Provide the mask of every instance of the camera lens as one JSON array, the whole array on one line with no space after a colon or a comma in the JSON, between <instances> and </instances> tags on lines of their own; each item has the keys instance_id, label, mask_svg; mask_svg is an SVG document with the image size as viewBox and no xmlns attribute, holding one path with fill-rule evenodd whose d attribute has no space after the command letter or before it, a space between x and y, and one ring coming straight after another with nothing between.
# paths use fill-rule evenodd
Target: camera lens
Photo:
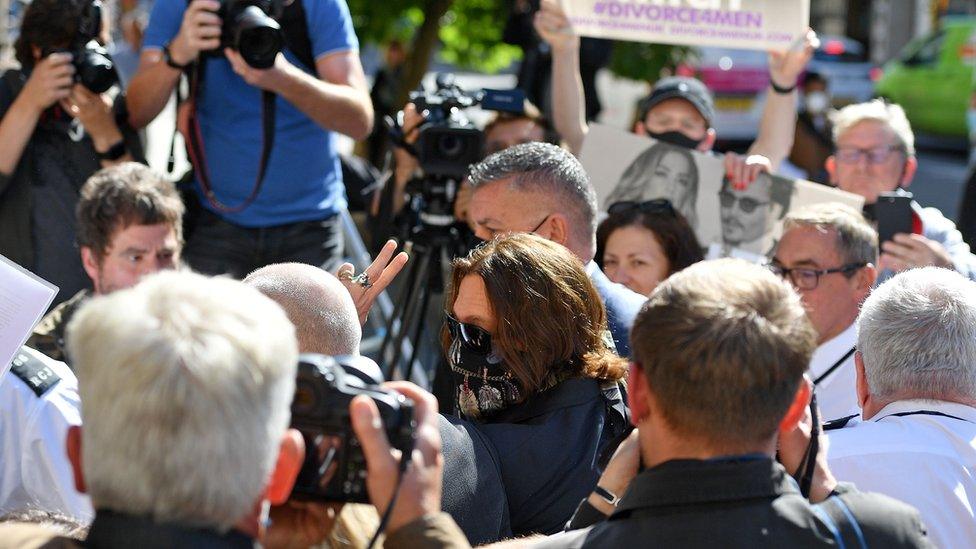
<instances>
[{"instance_id":1,"label":"camera lens","mask_svg":"<svg viewBox=\"0 0 976 549\"><path fill-rule=\"evenodd\" d=\"M91 42L80 52L75 53L76 59L75 63L77 72L78 81L92 92L97 93L103 93L109 89L118 82L118 76L115 70L113 62L102 47L96 43Z\"/></svg>"},{"instance_id":2,"label":"camera lens","mask_svg":"<svg viewBox=\"0 0 976 549\"><path fill-rule=\"evenodd\" d=\"M453 159L461 157L465 151L465 142L456 135L447 134L441 136L437 143L437 148L440 156L446 159Z\"/></svg>"},{"instance_id":3,"label":"camera lens","mask_svg":"<svg viewBox=\"0 0 976 549\"><path fill-rule=\"evenodd\" d=\"M259 7L251 5L242 10L235 20L236 26L236 48L247 63L254 68L264 69L272 66L276 56L283 46L283 39L280 32L280 25L266 14Z\"/></svg>"}]
</instances>

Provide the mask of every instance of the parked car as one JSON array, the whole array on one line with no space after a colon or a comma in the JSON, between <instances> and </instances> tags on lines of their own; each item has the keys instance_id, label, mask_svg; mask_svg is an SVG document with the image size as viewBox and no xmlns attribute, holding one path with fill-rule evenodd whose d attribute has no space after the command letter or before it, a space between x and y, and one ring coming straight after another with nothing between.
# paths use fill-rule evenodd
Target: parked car
<instances>
[{"instance_id":1,"label":"parked car","mask_svg":"<svg viewBox=\"0 0 976 549\"><path fill-rule=\"evenodd\" d=\"M679 74L697 76L714 93L716 111L714 126L720 139L724 141L751 141L757 136L769 80L767 53L763 51L707 47L699 49L699 57L696 65L679 67ZM808 70L817 72L825 78L835 107L867 100L872 96L873 86L871 78L878 69L866 59L863 45L850 38L838 36L821 37L821 44L808 66Z\"/></svg>"},{"instance_id":2,"label":"parked car","mask_svg":"<svg viewBox=\"0 0 976 549\"><path fill-rule=\"evenodd\" d=\"M973 64L976 59L976 17L945 17L938 30L908 43L898 56L884 65L883 76L879 79L875 88L875 94L901 105L905 110L914 130L935 135L964 138L968 135L966 113L973 87Z\"/></svg>"}]
</instances>

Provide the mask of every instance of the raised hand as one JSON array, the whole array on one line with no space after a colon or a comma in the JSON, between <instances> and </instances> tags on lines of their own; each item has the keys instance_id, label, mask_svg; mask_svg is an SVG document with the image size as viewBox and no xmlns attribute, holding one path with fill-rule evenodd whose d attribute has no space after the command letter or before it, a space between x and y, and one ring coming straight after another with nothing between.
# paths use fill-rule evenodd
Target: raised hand
<instances>
[{"instance_id":1,"label":"raised hand","mask_svg":"<svg viewBox=\"0 0 976 549\"><path fill-rule=\"evenodd\" d=\"M337 270L336 275L349 292L358 311L361 324L365 324L369 312L375 300L395 278L400 272L408 260L408 255L404 252L394 255L397 248L396 240L389 240L375 259L361 274L356 275L354 266L350 263L345 263Z\"/></svg>"}]
</instances>

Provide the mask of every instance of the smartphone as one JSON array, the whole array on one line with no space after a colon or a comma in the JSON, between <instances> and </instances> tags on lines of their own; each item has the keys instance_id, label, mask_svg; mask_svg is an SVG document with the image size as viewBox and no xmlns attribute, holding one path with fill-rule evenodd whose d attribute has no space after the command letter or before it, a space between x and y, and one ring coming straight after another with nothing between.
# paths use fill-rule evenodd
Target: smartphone
<instances>
[{"instance_id":1,"label":"smartphone","mask_svg":"<svg viewBox=\"0 0 976 549\"><path fill-rule=\"evenodd\" d=\"M887 192L880 194L874 208L874 214L877 224L879 239L879 245L893 239L894 235L901 233L910 234L914 232L914 224L911 203L913 199L911 193L898 192L900 193Z\"/></svg>"}]
</instances>

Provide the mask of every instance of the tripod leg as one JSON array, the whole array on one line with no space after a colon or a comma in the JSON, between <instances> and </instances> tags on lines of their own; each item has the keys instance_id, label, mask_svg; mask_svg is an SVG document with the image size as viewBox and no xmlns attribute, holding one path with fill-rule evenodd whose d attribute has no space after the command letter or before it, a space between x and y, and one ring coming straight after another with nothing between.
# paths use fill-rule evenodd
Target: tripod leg
<instances>
[{"instance_id":1,"label":"tripod leg","mask_svg":"<svg viewBox=\"0 0 976 549\"><path fill-rule=\"evenodd\" d=\"M397 333L403 330L407 310L413 299L413 295L416 289L419 271L421 270L423 257L421 255L421 261L412 261L408 267L408 272L398 296L393 310L386 323L384 337L378 355L381 364L387 364L384 373L386 379L390 379L395 369L399 357L393 357L397 360L388 360L390 346L396 338ZM422 250L418 250L419 254L423 254Z\"/></svg>"},{"instance_id":2,"label":"tripod leg","mask_svg":"<svg viewBox=\"0 0 976 549\"><path fill-rule=\"evenodd\" d=\"M389 365L390 380L395 369L399 364L402 357L402 347L405 336L409 333L411 324L417 315L418 297L422 298L421 292L425 291L428 282L427 278L433 257L428 249L420 259L417 274L410 292L401 323L394 339L393 357ZM413 340L412 345L416 346L420 343Z\"/></svg>"},{"instance_id":3,"label":"tripod leg","mask_svg":"<svg viewBox=\"0 0 976 549\"><path fill-rule=\"evenodd\" d=\"M432 291L430 284L426 284L421 288L422 294L420 301L419 317L414 328L412 356L410 358L404 373L404 379L410 380L412 376L414 366L418 358L421 345L421 337L423 334L426 326L429 303ZM440 253L431 253L429 256L428 270L432 268L437 268L440 260Z\"/></svg>"}]
</instances>

